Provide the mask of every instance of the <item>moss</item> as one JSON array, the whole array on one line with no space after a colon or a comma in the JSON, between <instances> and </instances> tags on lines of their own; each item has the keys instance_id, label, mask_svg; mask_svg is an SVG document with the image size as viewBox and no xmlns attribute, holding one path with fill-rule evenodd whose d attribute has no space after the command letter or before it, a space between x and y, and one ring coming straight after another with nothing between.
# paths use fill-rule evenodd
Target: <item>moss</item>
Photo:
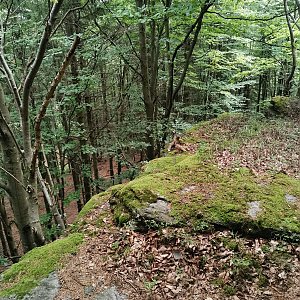
<instances>
[{"instance_id":1,"label":"moss","mask_svg":"<svg viewBox=\"0 0 300 300\"><path fill-rule=\"evenodd\" d=\"M222 239L221 240L226 248L232 251L236 251L235 252L239 251L239 244L235 239L227 237L225 237Z\"/></svg>"},{"instance_id":2,"label":"moss","mask_svg":"<svg viewBox=\"0 0 300 300\"><path fill-rule=\"evenodd\" d=\"M279 112L284 112L286 108L287 108L289 104L291 99L289 97L283 96L276 96L272 98L273 105L275 110L277 110Z\"/></svg>"},{"instance_id":3,"label":"moss","mask_svg":"<svg viewBox=\"0 0 300 300\"><path fill-rule=\"evenodd\" d=\"M148 163L147 164L144 168L144 172L145 174L149 173L153 174L154 173L160 173L165 171L169 171L174 166L186 158L186 156L185 155L181 155L179 156L168 156L156 159L153 160Z\"/></svg>"},{"instance_id":4,"label":"moss","mask_svg":"<svg viewBox=\"0 0 300 300\"><path fill-rule=\"evenodd\" d=\"M36 248L25 254L22 258L19 263L15 264L3 273L3 279L0 283L1 290L0 295L1 296L15 295L19 297L22 297L31 291L35 287L37 286L42 279L46 277L52 272L56 270L62 266L62 260L66 255L76 253L79 246L83 241L83 234L73 234L63 239L58 240L42 247Z\"/></svg>"},{"instance_id":5,"label":"moss","mask_svg":"<svg viewBox=\"0 0 300 300\"><path fill-rule=\"evenodd\" d=\"M264 127L265 121L257 118L248 119L243 115L230 115L226 114L212 121L202 123L189 131L188 138L195 138L199 147L196 155L186 154L174 156L169 156L153 160L144 167L144 173L134 180L124 185L118 186L110 190L115 198L110 202L114 209L114 216L118 224L122 224L135 216L134 212L157 200L158 195L163 196L171 202L171 214L182 225L190 224L195 228L204 226L208 228L212 225L223 225L231 228L254 232L265 231L300 233L300 209L299 204L288 203L285 198L286 193L300 199L300 186L299 181L283 174L274 175L268 174L261 177L256 176L247 168L220 170L213 157L213 147L222 148L222 143L226 143L226 149L234 149L233 154L245 140L251 141L253 137L259 136ZM250 202L258 202L260 210L254 218L248 214ZM211 140L205 141L201 140L202 133L208 133ZM198 134L200 130L200 141Z\"/></svg>"},{"instance_id":6,"label":"moss","mask_svg":"<svg viewBox=\"0 0 300 300\"><path fill-rule=\"evenodd\" d=\"M113 217L115 222L118 226L121 226L126 223L131 219L131 215L127 209L124 206L118 205L114 207Z\"/></svg>"},{"instance_id":7,"label":"moss","mask_svg":"<svg viewBox=\"0 0 300 300\"><path fill-rule=\"evenodd\" d=\"M227 296L232 296L236 294L237 292L236 288L229 284L225 284L223 287L224 294Z\"/></svg>"},{"instance_id":8,"label":"moss","mask_svg":"<svg viewBox=\"0 0 300 300\"><path fill-rule=\"evenodd\" d=\"M261 289L263 287L267 287L269 285L269 281L267 277L263 274L261 272L258 276L258 285Z\"/></svg>"},{"instance_id":9,"label":"moss","mask_svg":"<svg viewBox=\"0 0 300 300\"><path fill-rule=\"evenodd\" d=\"M94 196L87 202L79 213L77 217L75 222L79 221L81 219L85 216L91 211L98 206L109 200L110 194L109 192L104 192Z\"/></svg>"},{"instance_id":10,"label":"moss","mask_svg":"<svg viewBox=\"0 0 300 300\"><path fill-rule=\"evenodd\" d=\"M191 223L195 223L200 215L205 222L227 226L250 228L256 230L272 229L280 231L286 231L299 232L299 210L287 203L285 199L285 194L299 195L299 181L282 174L278 175L270 185L261 185L260 182L266 178L257 178L246 168L241 168L233 172L223 173L215 166L211 164L199 162L197 158L192 156L183 160L174 167L181 171L181 175L186 177L189 183L199 184L205 190L209 186L213 187L211 191L212 195L209 200L201 190L196 193L191 192L184 195L188 202L178 198L173 201L172 206L172 214L183 220L196 219ZM248 214L248 203L254 201L259 201L261 205L261 211L254 221Z\"/></svg>"}]
</instances>

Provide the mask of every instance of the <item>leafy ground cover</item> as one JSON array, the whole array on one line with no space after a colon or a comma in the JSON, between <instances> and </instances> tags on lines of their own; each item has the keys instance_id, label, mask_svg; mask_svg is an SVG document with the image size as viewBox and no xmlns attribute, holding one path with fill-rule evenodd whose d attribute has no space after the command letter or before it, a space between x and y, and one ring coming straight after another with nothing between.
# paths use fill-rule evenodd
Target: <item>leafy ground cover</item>
<instances>
[{"instance_id":1,"label":"leafy ground cover","mask_svg":"<svg viewBox=\"0 0 300 300\"><path fill-rule=\"evenodd\" d=\"M105 218L106 227L100 227L94 222L84 224L81 230L87 234L86 242L75 257L58 273L63 284L59 294L56 299L63 300L68 296L74 299L90 299L106 287L115 286L129 299L215 299L298 299L300 295L299 283L300 269L300 246L282 241L245 238L226 230L199 234L189 227L183 228L163 228L142 233L134 231L129 227L118 228L114 226L113 218ZM99 210L110 212L108 201L104 206L102 201L98 198ZM93 220L92 213L88 213L85 218Z\"/></svg>"}]
</instances>

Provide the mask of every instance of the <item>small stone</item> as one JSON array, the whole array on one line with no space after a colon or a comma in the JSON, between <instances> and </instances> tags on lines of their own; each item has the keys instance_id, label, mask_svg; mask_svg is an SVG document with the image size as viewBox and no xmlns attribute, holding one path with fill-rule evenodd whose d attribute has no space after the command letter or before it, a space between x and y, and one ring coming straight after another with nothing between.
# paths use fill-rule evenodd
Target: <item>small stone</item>
<instances>
[{"instance_id":1,"label":"small stone","mask_svg":"<svg viewBox=\"0 0 300 300\"><path fill-rule=\"evenodd\" d=\"M289 194L287 194L286 193L285 198L288 203L296 203L298 199L296 199L298 198L294 196Z\"/></svg>"},{"instance_id":2,"label":"small stone","mask_svg":"<svg viewBox=\"0 0 300 300\"><path fill-rule=\"evenodd\" d=\"M172 252L173 256L175 260L178 260L182 258L182 254L178 251L176 250Z\"/></svg>"},{"instance_id":3,"label":"small stone","mask_svg":"<svg viewBox=\"0 0 300 300\"><path fill-rule=\"evenodd\" d=\"M252 201L254 202L249 202L248 205L249 206L248 215L252 217L252 218L256 218L259 212L261 212L260 202L258 201Z\"/></svg>"},{"instance_id":4,"label":"small stone","mask_svg":"<svg viewBox=\"0 0 300 300\"><path fill-rule=\"evenodd\" d=\"M264 291L263 294L266 295L270 296L274 294L270 291Z\"/></svg>"},{"instance_id":5,"label":"small stone","mask_svg":"<svg viewBox=\"0 0 300 300\"><path fill-rule=\"evenodd\" d=\"M88 286L84 288L84 294L87 296L91 295L94 291L96 289L92 286Z\"/></svg>"},{"instance_id":6,"label":"small stone","mask_svg":"<svg viewBox=\"0 0 300 300\"><path fill-rule=\"evenodd\" d=\"M117 287L113 287L115 286L108 288L99 294L95 297L95 300L125 300L128 298L120 294L116 288Z\"/></svg>"}]
</instances>

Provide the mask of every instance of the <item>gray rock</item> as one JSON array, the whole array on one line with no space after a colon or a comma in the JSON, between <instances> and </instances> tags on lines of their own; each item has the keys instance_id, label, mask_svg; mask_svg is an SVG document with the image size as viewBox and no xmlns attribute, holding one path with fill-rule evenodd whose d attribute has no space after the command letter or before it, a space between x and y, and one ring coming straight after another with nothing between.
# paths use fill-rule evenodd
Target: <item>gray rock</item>
<instances>
[{"instance_id":1,"label":"gray rock","mask_svg":"<svg viewBox=\"0 0 300 300\"><path fill-rule=\"evenodd\" d=\"M170 203L161 197L159 197L155 203L151 203L148 207L139 209L138 214L142 217L164 223L171 224L175 223L175 221L170 215Z\"/></svg>"},{"instance_id":2,"label":"gray rock","mask_svg":"<svg viewBox=\"0 0 300 300\"><path fill-rule=\"evenodd\" d=\"M260 202L258 201L252 201L254 202L249 202L248 205L249 206L248 215L252 217L252 218L256 218L257 216L261 211L262 210L260 206Z\"/></svg>"},{"instance_id":3,"label":"gray rock","mask_svg":"<svg viewBox=\"0 0 300 300\"><path fill-rule=\"evenodd\" d=\"M88 286L84 288L84 292L86 296L88 296L92 294L94 292L95 288L92 286Z\"/></svg>"},{"instance_id":4,"label":"gray rock","mask_svg":"<svg viewBox=\"0 0 300 300\"><path fill-rule=\"evenodd\" d=\"M115 286L108 288L102 292L98 295L96 297L94 300L125 300L128 298L123 295L120 294L116 288L117 287L113 287Z\"/></svg>"},{"instance_id":5,"label":"gray rock","mask_svg":"<svg viewBox=\"0 0 300 300\"><path fill-rule=\"evenodd\" d=\"M57 273L53 272L55 273L52 273L46 278L42 280L38 287L37 287L28 295L23 298L23 300L28 300L26 299L35 300L41 300L39 299L48 300L53 300L57 294L59 290L60 286L59 279Z\"/></svg>"},{"instance_id":6,"label":"gray rock","mask_svg":"<svg viewBox=\"0 0 300 300\"><path fill-rule=\"evenodd\" d=\"M294 196L289 194L287 194L286 193L285 198L288 203L296 203L298 201L297 197Z\"/></svg>"},{"instance_id":7,"label":"gray rock","mask_svg":"<svg viewBox=\"0 0 300 300\"><path fill-rule=\"evenodd\" d=\"M54 273L56 272L50 274L47 278L43 279L37 287L33 289L31 293L22 298L24 299L22 300L53 300L59 291L60 285L57 273ZM9 296L11 297L0 298L0 300L14 300L18 298L14 296Z\"/></svg>"},{"instance_id":8,"label":"gray rock","mask_svg":"<svg viewBox=\"0 0 300 300\"><path fill-rule=\"evenodd\" d=\"M0 297L0 300L16 300L18 299L14 296L11 296L7 297Z\"/></svg>"},{"instance_id":9,"label":"gray rock","mask_svg":"<svg viewBox=\"0 0 300 300\"><path fill-rule=\"evenodd\" d=\"M181 194L185 194L195 191L197 188L197 186L193 185L189 185L191 186L188 186L184 188L180 191Z\"/></svg>"}]
</instances>

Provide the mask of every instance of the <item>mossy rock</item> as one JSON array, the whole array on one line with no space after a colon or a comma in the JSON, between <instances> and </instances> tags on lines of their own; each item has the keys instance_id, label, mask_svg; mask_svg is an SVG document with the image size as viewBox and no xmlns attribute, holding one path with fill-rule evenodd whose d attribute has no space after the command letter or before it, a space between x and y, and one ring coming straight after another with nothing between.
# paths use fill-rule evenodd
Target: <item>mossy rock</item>
<instances>
[{"instance_id":1,"label":"mossy rock","mask_svg":"<svg viewBox=\"0 0 300 300\"><path fill-rule=\"evenodd\" d=\"M272 98L272 100L273 106L275 110L283 114L288 107L290 103L291 99L290 97L282 96L276 96Z\"/></svg>"},{"instance_id":2,"label":"mossy rock","mask_svg":"<svg viewBox=\"0 0 300 300\"><path fill-rule=\"evenodd\" d=\"M40 283L42 279L46 278L49 274L63 266L64 258L68 255L76 254L78 247L83 243L83 235L79 233L72 234L65 238L56 241L41 247L35 248L24 255L19 262L13 265L3 273L0 283L0 296L5 297L10 295L14 295L21 298L27 294Z\"/></svg>"},{"instance_id":3,"label":"mossy rock","mask_svg":"<svg viewBox=\"0 0 300 300\"><path fill-rule=\"evenodd\" d=\"M143 174L138 178L127 184L119 186L115 191L111 203L114 213L114 218L119 225L137 218L139 210L156 201L159 195L170 201L170 215L177 221L173 224L189 225L203 223L215 226L220 226L234 229L248 234L267 235L271 236L277 234L287 237L292 234L293 238L300 236L300 181L283 174L272 175L268 173L261 177L257 177L248 168L241 168L225 172L221 171L213 162L209 160L201 153L191 155L160 158L148 163ZM253 201L259 203L260 210L254 217L249 213L250 205ZM289 203L286 199L286 195L291 195L295 198L297 203Z\"/></svg>"}]
</instances>

